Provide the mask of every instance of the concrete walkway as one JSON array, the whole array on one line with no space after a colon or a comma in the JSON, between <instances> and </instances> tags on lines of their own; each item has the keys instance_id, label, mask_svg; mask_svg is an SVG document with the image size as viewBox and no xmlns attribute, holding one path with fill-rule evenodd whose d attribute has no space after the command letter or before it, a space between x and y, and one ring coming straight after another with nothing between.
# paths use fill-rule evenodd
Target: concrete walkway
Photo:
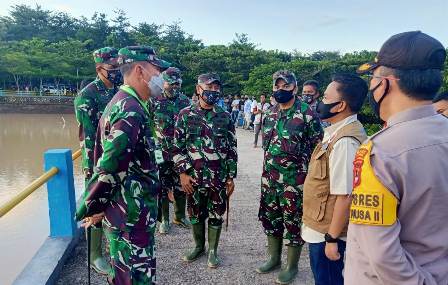
<instances>
[{"instance_id":1,"label":"concrete walkway","mask_svg":"<svg viewBox=\"0 0 448 285\"><path fill-rule=\"evenodd\" d=\"M192 244L191 234L186 230L173 226L169 234L165 236L157 235L157 276L158 284L214 284L273 284L279 271L269 274L261 275L255 272L255 268L261 264L265 258L266 250L266 238L257 217L260 193L260 182L263 154L261 148L254 149L252 145L253 139L253 132L237 129L239 160L238 177L236 181L236 190L231 200L230 211L230 224L228 232L223 231L219 249L220 256L223 261L222 266L215 270L207 268L205 255L194 263L188 264L182 262L181 256ZM58 284L87 284L86 257L86 244L84 239L74 251L72 256L64 267ZM309 264L308 252L306 247L302 253L299 268L299 275L292 284L313 284L313 279ZM92 284L107 284L105 278L92 271ZM285 262L286 251L284 247L283 261Z\"/></svg>"}]
</instances>

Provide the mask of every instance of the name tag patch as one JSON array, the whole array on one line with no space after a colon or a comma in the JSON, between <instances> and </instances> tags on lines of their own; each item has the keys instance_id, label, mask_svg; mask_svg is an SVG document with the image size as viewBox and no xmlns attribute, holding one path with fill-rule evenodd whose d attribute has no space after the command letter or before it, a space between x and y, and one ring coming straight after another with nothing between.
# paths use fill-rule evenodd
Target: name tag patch
<instances>
[{"instance_id":1,"label":"name tag patch","mask_svg":"<svg viewBox=\"0 0 448 285\"><path fill-rule=\"evenodd\" d=\"M360 193L353 193L350 211L350 222L357 224L380 225L384 225L384 210L383 208L384 204L383 202L384 198L382 193L378 192L364 192Z\"/></svg>"}]
</instances>

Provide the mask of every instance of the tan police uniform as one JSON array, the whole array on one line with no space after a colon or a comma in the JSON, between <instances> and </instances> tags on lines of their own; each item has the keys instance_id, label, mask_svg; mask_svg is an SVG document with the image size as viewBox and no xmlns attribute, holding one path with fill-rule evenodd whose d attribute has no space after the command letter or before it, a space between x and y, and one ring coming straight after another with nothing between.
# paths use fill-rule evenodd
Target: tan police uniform
<instances>
[{"instance_id":1,"label":"tan police uniform","mask_svg":"<svg viewBox=\"0 0 448 285\"><path fill-rule=\"evenodd\" d=\"M436 113L430 104L401 112L390 118L387 123L388 127L376 134L358 150L354 163L354 185L347 244L347 256L345 272L345 284L352 285L387 284L448 284L448 119Z\"/></svg>"}]
</instances>

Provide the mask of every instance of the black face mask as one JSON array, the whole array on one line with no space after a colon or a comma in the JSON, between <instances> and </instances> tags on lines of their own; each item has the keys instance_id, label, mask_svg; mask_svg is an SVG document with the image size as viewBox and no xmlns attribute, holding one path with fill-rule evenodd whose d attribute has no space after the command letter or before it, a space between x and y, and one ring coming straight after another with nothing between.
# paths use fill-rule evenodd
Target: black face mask
<instances>
[{"instance_id":1,"label":"black face mask","mask_svg":"<svg viewBox=\"0 0 448 285\"><path fill-rule=\"evenodd\" d=\"M316 107L316 112L319 118L322 119L328 119L334 116L340 112L338 112L334 113L330 111L333 107L341 103L341 101L337 102L331 103L326 104L321 101L319 101Z\"/></svg>"},{"instance_id":2,"label":"black face mask","mask_svg":"<svg viewBox=\"0 0 448 285\"><path fill-rule=\"evenodd\" d=\"M384 99L388 93L389 89L389 80L385 78L386 86L385 90L378 102L374 100L374 93L381 85L383 81L382 81L376 85L373 89L369 90L368 95L367 95L369 103L374 113L377 118L381 119L380 114L380 107L381 103Z\"/></svg>"},{"instance_id":3,"label":"black face mask","mask_svg":"<svg viewBox=\"0 0 448 285\"><path fill-rule=\"evenodd\" d=\"M280 90L275 91L273 94L274 99L279 103L285 103L289 101L294 97L292 89L291 91L289 91L280 89Z\"/></svg>"},{"instance_id":4,"label":"black face mask","mask_svg":"<svg viewBox=\"0 0 448 285\"><path fill-rule=\"evenodd\" d=\"M221 95L221 92L217 91L203 90L201 97L207 105L214 105L219 99Z\"/></svg>"},{"instance_id":5,"label":"black face mask","mask_svg":"<svg viewBox=\"0 0 448 285\"><path fill-rule=\"evenodd\" d=\"M172 88L174 89L165 90L165 94L166 94L168 98L176 98L178 97L180 93L180 89L178 88Z\"/></svg>"},{"instance_id":6,"label":"black face mask","mask_svg":"<svg viewBox=\"0 0 448 285\"><path fill-rule=\"evenodd\" d=\"M103 68L107 73L107 78L112 84L117 85L121 85L123 81L123 78L121 73L120 70L117 69L113 70L108 70L104 68Z\"/></svg>"}]
</instances>

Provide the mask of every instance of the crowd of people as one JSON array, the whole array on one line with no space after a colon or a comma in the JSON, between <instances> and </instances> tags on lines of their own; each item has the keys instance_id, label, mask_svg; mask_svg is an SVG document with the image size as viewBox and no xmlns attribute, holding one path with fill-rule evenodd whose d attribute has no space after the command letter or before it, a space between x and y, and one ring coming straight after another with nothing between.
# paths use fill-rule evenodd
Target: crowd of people
<instances>
[{"instance_id":1,"label":"crowd of people","mask_svg":"<svg viewBox=\"0 0 448 285\"><path fill-rule=\"evenodd\" d=\"M158 221L161 235L170 232L169 203L174 203L174 223L192 231L193 248L180 257L189 264L206 254L208 268L219 268L221 261L217 252L228 200L234 192L238 161L236 128L254 130L253 146L258 147L259 134L264 153L258 216L267 239L267 259L256 270L260 275L282 268L274 281L278 284L290 284L298 274L298 264L304 244L309 244L310 265L316 284L448 284L448 228L442 225L448 218L448 178L446 174L448 150L448 94L437 94L441 86L446 52L441 42L417 30L394 35L384 43L374 61L361 65L356 72L335 74L323 93L318 81L308 80L300 87L295 73L281 69L272 75L272 96L262 94L259 99L237 96L222 97L222 80L217 73L208 72L198 76L195 93L191 100L181 93L182 80L180 71L158 57L152 48L145 46L130 46L119 50L108 47L94 51L94 58L98 77L81 91L75 100L86 186L82 201L75 218L92 230L92 268L108 277L109 284L156 284L155 230ZM369 138L357 116L366 98L374 113L384 124L383 129ZM101 250L101 236L107 237L111 264L107 264ZM282 250L286 240L286 264L282 266Z\"/></svg>"}]
</instances>

